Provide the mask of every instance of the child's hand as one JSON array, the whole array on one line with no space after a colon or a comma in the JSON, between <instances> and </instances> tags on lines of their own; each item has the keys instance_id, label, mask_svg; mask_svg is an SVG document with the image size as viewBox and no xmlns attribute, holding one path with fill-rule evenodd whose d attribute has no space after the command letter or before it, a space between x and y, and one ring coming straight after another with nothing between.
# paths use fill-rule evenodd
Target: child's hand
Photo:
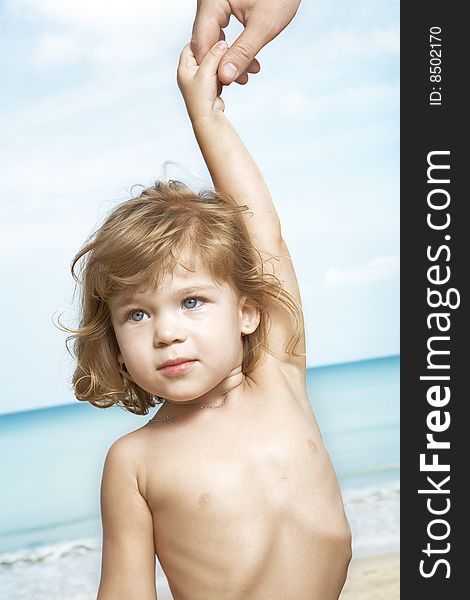
<instances>
[{"instance_id":1,"label":"child's hand","mask_svg":"<svg viewBox=\"0 0 470 600\"><path fill-rule=\"evenodd\" d=\"M222 88L217 76L218 66L227 49L226 41L219 41L210 50L203 59L202 63L198 66L194 55L189 44L182 50L177 72L177 82L183 96L189 116L192 122L224 111L224 104L220 96Z\"/></svg>"}]
</instances>

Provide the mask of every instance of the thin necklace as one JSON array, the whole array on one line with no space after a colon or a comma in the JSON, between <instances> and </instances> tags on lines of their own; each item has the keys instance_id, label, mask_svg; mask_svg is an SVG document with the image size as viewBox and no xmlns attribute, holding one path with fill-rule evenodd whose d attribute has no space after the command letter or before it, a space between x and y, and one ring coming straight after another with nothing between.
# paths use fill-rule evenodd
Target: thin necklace
<instances>
[{"instance_id":1,"label":"thin necklace","mask_svg":"<svg viewBox=\"0 0 470 600\"><path fill-rule=\"evenodd\" d=\"M220 408L225 405L227 399L233 390L229 390L225 395L223 400L221 404L214 406L208 406L204 404L198 405L178 415L168 415L160 419L157 419L158 412L153 418L148 421L148 423L155 423L171 421L185 415L186 414L195 410L207 408L216 409Z\"/></svg>"}]
</instances>

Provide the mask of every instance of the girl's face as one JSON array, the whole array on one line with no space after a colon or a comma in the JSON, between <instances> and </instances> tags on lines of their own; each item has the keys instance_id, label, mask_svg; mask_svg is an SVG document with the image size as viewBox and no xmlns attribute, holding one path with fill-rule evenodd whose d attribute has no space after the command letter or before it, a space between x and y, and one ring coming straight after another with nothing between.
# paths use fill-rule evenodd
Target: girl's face
<instances>
[{"instance_id":1,"label":"girl's face","mask_svg":"<svg viewBox=\"0 0 470 600\"><path fill-rule=\"evenodd\" d=\"M196 399L205 400L224 392L224 381L232 375L241 371L243 355L241 339L241 333L250 333L256 329L259 319L257 310L247 304L244 298L240 299L228 283L217 284L205 270L196 268L194 273L178 265L172 275L165 277L160 287L155 290L137 292L130 297L118 296L111 301L111 313L114 330L120 350L117 360L125 363L127 370L133 381L150 393L177 403L184 403ZM164 366L170 361L180 362L171 366Z\"/></svg>"}]
</instances>

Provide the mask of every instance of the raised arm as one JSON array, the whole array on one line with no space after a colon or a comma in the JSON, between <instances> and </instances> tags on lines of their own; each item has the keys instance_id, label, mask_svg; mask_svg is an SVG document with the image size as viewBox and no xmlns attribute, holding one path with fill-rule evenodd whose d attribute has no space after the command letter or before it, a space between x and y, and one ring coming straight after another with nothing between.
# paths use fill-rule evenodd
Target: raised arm
<instances>
[{"instance_id":1,"label":"raised arm","mask_svg":"<svg viewBox=\"0 0 470 600\"><path fill-rule=\"evenodd\" d=\"M183 95L196 138L210 173L215 188L231 195L238 203L249 207L250 213L246 218L246 223L254 244L260 252L264 259L275 258L269 261L273 273L282 283L284 288L300 305L300 294L294 268L286 245L282 237L280 221L267 186L255 162L224 113L224 104L219 94L220 90L217 77L217 67L227 48L225 42L219 42L207 54L199 67L188 44L183 51L178 69L178 82ZM284 353L285 343L291 332L291 323L285 312L273 306L271 312L272 326L269 336L270 349L281 361L292 363L302 371L305 367L305 340L298 344L296 351L297 357Z\"/></svg>"},{"instance_id":2,"label":"raised arm","mask_svg":"<svg viewBox=\"0 0 470 600\"><path fill-rule=\"evenodd\" d=\"M153 536L153 524L151 512L139 489L137 478L138 458L136 450L129 436L124 436L112 445L107 455L103 472L101 492L101 503L103 534L103 547L101 577L97 600L157 600L155 575L156 563Z\"/></svg>"},{"instance_id":3,"label":"raised arm","mask_svg":"<svg viewBox=\"0 0 470 600\"><path fill-rule=\"evenodd\" d=\"M218 94L217 66L226 49L225 42L219 42L222 47L215 46L209 52L199 68L188 45L182 52L178 73L180 85L196 138L210 173L215 188L230 194L238 203L248 205L253 212L253 219L248 221L250 233L266 250L279 244L281 237L280 223L268 189L256 164L237 133L224 113L224 103Z\"/></svg>"}]
</instances>

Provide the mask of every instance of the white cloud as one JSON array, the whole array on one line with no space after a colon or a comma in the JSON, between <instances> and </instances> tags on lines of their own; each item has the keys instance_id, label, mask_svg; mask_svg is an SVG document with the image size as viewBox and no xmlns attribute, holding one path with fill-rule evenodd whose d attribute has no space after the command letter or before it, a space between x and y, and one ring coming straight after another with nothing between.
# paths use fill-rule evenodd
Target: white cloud
<instances>
[{"instance_id":1,"label":"white cloud","mask_svg":"<svg viewBox=\"0 0 470 600\"><path fill-rule=\"evenodd\" d=\"M337 107L344 106L348 108L359 108L366 109L382 107L385 105L397 106L399 99L399 82L375 83L367 82L356 87L347 88L336 94L329 97L329 106L333 105Z\"/></svg>"},{"instance_id":2,"label":"white cloud","mask_svg":"<svg viewBox=\"0 0 470 600\"><path fill-rule=\"evenodd\" d=\"M398 53L400 48L400 35L398 27L391 27L393 26L384 29L374 30L371 35L371 39L374 45L374 46L387 52Z\"/></svg>"},{"instance_id":3,"label":"white cloud","mask_svg":"<svg viewBox=\"0 0 470 600\"><path fill-rule=\"evenodd\" d=\"M342 62L350 58L356 59L363 54L371 57L388 53L393 55L399 51L399 43L400 37L398 27L390 26L391 27L370 29L365 31L357 29L355 30L338 29L329 31L323 38L316 39L308 51L309 62L313 56L320 64L324 63L325 57L334 58L340 58Z\"/></svg>"},{"instance_id":4,"label":"white cloud","mask_svg":"<svg viewBox=\"0 0 470 600\"><path fill-rule=\"evenodd\" d=\"M70 35L45 32L39 39L35 48L34 57L35 62L40 65L61 65L78 61L83 55L83 48L80 40Z\"/></svg>"},{"instance_id":5,"label":"white cloud","mask_svg":"<svg viewBox=\"0 0 470 600\"><path fill-rule=\"evenodd\" d=\"M46 19L58 25L67 25L77 30L107 32L119 32L143 28L147 30L160 22L164 14L166 21L166 27L172 25L181 18L182 13L194 14L195 4L194 0L132 0L79 0L10 0L7 5L11 12L31 20Z\"/></svg>"},{"instance_id":6,"label":"white cloud","mask_svg":"<svg viewBox=\"0 0 470 600\"><path fill-rule=\"evenodd\" d=\"M12 15L17 19L31 21L38 25L37 38L33 40L32 60L34 64L44 67L54 67L84 61L94 66L133 66L149 61L158 62L163 49L185 32L185 36L181 43L189 39L195 8L194 0L135 0L131 3L127 0L32 0L10 0L8 7Z\"/></svg>"},{"instance_id":7,"label":"white cloud","mask_svg":"<svg viewBox=\"0 0 470 600\"><path fill-rule=\"evenodd\" d=\"M49 128L44 132L50 134L59 131L63 122L67 122L67 135L70 136L74 120L103 110L106 114L124 109L135 110L143 101L151 102L158 92L158 108L166 107L173 102L176 91L175 75L176 69L175 60L159 64L158 75L162 78L163 84L146 72L127 73L123 78L89 78L84 84L77 84L72 87L64 86L52 93L48 91L33 102L19 103L9 111L4 110L0 115L0 124L2 131L9 134L12 140L21 139L21 135L28 134L39 127Z\"/></svg>"},{"instance_id":8,"label":"white cloud","mask_svg":"<svg viewBox=\"0 0 470 600\"><path fill-rule=\"evenodd\" d=\"M0 226L0 267L5 259L37 260L49 252L68 250L67 255L71 257L73 252L72 248L78 248L78 234L72 235L73 227L69 220L64 219L63 221L46 221L42 220L19 222L9 222L4 226Z\"/></svg>"},{"instance_id":9,"label":"white cloud","mask_svg":"<svg viewBox=\"0 0 470 600\"><path fill-rule=\"evenodd\" d=\"M279 112L288 116L293 116L302 117L311 113L314 109L314 105L309 95L305 91L299 90L289 90L282 94L279 95L279 104L278 106Z\"/></svg>"},{"instance_id":10,"label":"white cloud","mask_svg":"<svg viewBox=\"0 0 470 600\"><path fill-rule=\"evenodd\" d=\"M385 255L376 257L366 262L345 268L337 268L331 269L325 274L324 281L327 285L349 285L373 283L387 279L398 272L399 264L399 258L395 255Z\"/></svg>"},{"instance_id":11,"label":"white cloud","mask_svg":"<svg viewBox=\"0 0 470 600\"><path fill-rule=\"evenodd\" d=\"M385 108L395 108L399 102L399 81L378 81L370 77L353 83L349 78L334 89L328 87L312 88L310 80L306 79L299 81L299 69L294 69L283 76L283 84L280 88L278 79L272 78L267 85L265 81L258 87L257 82L253 82L252 87L256 87L256 94L257 104L263 107L262 119L272 118L277 119L285 117L305 121L306 118L318 119L326 119L330 116L334 118L334 113L339 111L354 110L369 114L373 111L381 111ZM250 94L238 94L238 90L229 88L223 91L227 100L227 110L230 111L232 103L236 103L237 114L246 119L260 119L253 110L253 102Z\"/></svg>"},{"instance_id":12,"label":"white cloud","mask_svg":"<svg viewBox=\"0 0 470 600\"><path fill-rule=\"evenodd\" d=\"M134 66L152 59L154 63L157 58L157 51L158 38L147 38L141 39L137 36L105 36L100 39L74 33L57 33L47 32L40 35L33 52L33 62L42 67L51 67L67 65L81 61L86 61L100 65L118 65L122 69L123 65Z\"/></svg>"}]
</instances>

